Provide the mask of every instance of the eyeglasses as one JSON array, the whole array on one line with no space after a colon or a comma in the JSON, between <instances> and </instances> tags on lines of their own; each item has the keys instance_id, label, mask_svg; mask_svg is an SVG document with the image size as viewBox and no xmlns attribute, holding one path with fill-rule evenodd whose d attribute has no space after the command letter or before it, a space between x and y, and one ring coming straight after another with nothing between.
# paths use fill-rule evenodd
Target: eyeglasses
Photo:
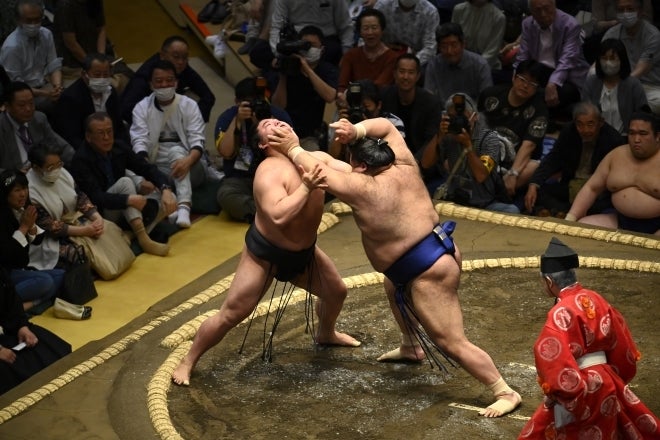
<instances>
[{"instance_id":1,"label":"eyeglasses","mask_svg":"<svg viewBox=\"0 0 660 440\"><path fill-rule=\"evenodd\" d=\"M540 85L537 83L527 79L521 75L516 73L515 78L518 79L525 84L530 86L531 87L536 88Z\"/></svg>"},{"instance_id":2,"label":"eyeglasses","mask_svg":"<svg viewBox=\"0 0 660 440\"><path fill-rule=\"evenodd\" d=\"M44 170L50 172L63 167L63 163L64 162L60 161L58 163L52 164L48 166L43 167Z\"/></svg>"}]
</instances>

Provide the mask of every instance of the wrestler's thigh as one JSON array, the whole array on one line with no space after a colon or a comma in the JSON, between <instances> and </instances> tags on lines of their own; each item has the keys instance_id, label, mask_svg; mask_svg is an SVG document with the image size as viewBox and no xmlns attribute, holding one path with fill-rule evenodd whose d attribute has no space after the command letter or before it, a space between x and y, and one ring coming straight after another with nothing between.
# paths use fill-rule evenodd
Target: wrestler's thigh
<instances>
[{"instance_id":1,"label":"wrestler's thigh","mask_svg":"<svg viewBox=\"0 0 660 440\"><path fill-rule=\"evenodd\" d=\"M454 342L464 339L463 322L462 313L458 296L458 286L460 278L460 268L454 258L450 255L444 255L428 270L417 278L412 284L410 294L420 323L431 337L435 340L441 340L447 342Z\"/></svg>"},{"instance_id":2,"label":"wrestler's thigh","mask_svg":"<svg viewBox=\"0 0 660 440\"><path fill-rule=\"evenodd\" d=\"M271 284L273 277L268 272L270 264L257 258L244 247L234 277L228 291L225 301L223 302L222 309L225 313L233 313L241 316L249 314L256 307L264 292Z\"/></svg>"},{"instance_id":3,"label":"wrestler's thigh","mask_svg":"<svg viewBox=\"0 0 660 440\"><path fill-rule=\"evenodd\" d=\"M336 295L346 291L346 287L333 261L316 245L314 259L315 257L315 265L311 266L313 269L308 268L305 273L296 283L301 288L310 288L311 293L323 299L327 295ZM311 286L308 284L311 279Z\"/></svg>"}]
</instances>

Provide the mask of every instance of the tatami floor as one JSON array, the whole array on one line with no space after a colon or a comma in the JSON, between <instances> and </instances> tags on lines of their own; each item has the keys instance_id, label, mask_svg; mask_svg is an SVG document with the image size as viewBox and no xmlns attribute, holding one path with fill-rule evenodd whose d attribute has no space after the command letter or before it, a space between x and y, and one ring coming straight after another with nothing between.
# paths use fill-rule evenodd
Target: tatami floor
<instances>
[{"instance_id":1,"label":"tatami floor","mask_svg":"<svg viewBox=\"0 0 660 440\"><path fill-rule=\"evenodd\" d=\"M191 282L238 253L242 246L246 225L231 221L222 213L218 216L207 216L197 220L189 230L182 230L170 238L171 254L164 258L143 254L139 255L131 268L117 279L109 282L96 281L99 296L88 304L94 308L92 318L87 321L74 321L58 319L53 316L51 309L31 320L53 331L71 344L75 351L91 341L100 339L117 330L145 312L154 304ZM213 147L213 127L218 114L233 103L233 88L218 75L214 60L200 40L191 32L178 26L157 0L105 1L108 36L114 44L117 55L123 57L129 65L136 66L156 52L165 38L174 34L182 35L190 42L190 64L202 75L216 95L216 102L207 129L207 146Z\"/></svg>"}]
</instances>

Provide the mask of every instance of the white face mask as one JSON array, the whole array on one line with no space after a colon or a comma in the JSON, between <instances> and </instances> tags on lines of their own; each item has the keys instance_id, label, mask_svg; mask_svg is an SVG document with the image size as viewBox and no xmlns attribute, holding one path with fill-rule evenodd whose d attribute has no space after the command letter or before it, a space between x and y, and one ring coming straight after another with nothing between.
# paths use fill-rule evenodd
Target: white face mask
<instances>
[{"instance_id":1,"label":"white face mask","mask_svg":"<svg viewBox=\"0 0 660 440\"><path fill-rule=\"evenodd\" d=\"M610 76L618 74L620 70L620 62L618 61L607 60L605 61L601 61L601 67L603 72L606 76Z\"/></svg>"},{"instance_id":2,"label":"white face mask","mask_svg":"<svg viewBox=\"0 0 660 440\"><path fill-rule=\"evenodd\" d=\"M321 56L322 50L321 48L311 47L306 51L304 57L308 63L312 64L316 63L320 60Z\"/></svg>"},{"instance_id":3,"label":"white face mask","mask_svg":"<svg viewBox=\"0 0 660 440\"><path fill-rule=\"evenodd\" d=\"M617 21L622 24L623 28L630 28L636 25L638 21L638 16L637 12L627 12L625 13L617 13L616 16Z\"/></svg>"},{"instance_id":4,"label":"white face mask","mask_svg":"<svg viewBox=\"0 0 660 440\"><path fill-rule=\"evenodd\" d=\"M405 8L411 8L415 6L418 2L418 0L399 0L399 5Z\"/></svg>"},{"instance_id":5,"label":"white face mask","mask_svg":"<svg viewBox=\"0 0 660 440\"><path fill-rule=\"evenodd\" d=\"M110 89L111 85L111 78L89 78L88 88L94 93L98 93L100 94L104 93Z\"/></svg>"},{"instance_id":6,"label":"white face mask","mask_svg":"<svg viewBox=\"0 0 660 440\"><path fill-rule=\"evenodd\" d=\"M51 183L55 183L58 179L60 175L62 167L60 167L53 170L49 171L44 170L42 174L42 179L46 182Z\"/></svg>"},{"instance_id":7,"label":"white face mask","mask_svg":"<svg viewBox=\"0 0 660 440\"><path fill-rule=\"evenodd\" d=\"M163 88L153 89L153 91L157 100L162 101L168 101L173 99L175 95L176 89L175 87L165 87L167 88Z\"/></svg>"},{"instance_id":8,"label":"white face mask","mask_svg":"<svg viewBox=\"0 0 660 440\"><path fill-rule=\"evenodd\" d=\"M39 24L23 24L22 27L23 31L29 38L33 38L38 36L40 31L41 25Z\"/></svg>"}]
</instances>

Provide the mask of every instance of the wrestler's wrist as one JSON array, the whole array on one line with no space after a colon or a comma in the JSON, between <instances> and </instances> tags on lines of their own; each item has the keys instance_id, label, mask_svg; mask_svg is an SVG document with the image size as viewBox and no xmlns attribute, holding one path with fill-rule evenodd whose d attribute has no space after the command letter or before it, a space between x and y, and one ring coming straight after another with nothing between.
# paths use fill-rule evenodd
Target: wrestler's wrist
<instances>
[{"instance_id":1,"label":"wrestler's wrist","mask_svg":"<svg viewBox=\"0 0 660 440\"><path fill-rule=\"evenodd\" d=\"M362 123L353 124L356 131L356 140L364 139L362 138L366 137L366 128Z\"/></svg>"},{"instance_id":2,"label":"wrestler's wrist","mask_svg":"<svg viewBox=\"0 0 660 440\"><path fill-rule=\"evenodd\" d=\"M288 150L286 155L290 158L292 162L295 162L296 157L301 153L305 151L300 145L296 145Z\"/></svg>"}]
</instances>

